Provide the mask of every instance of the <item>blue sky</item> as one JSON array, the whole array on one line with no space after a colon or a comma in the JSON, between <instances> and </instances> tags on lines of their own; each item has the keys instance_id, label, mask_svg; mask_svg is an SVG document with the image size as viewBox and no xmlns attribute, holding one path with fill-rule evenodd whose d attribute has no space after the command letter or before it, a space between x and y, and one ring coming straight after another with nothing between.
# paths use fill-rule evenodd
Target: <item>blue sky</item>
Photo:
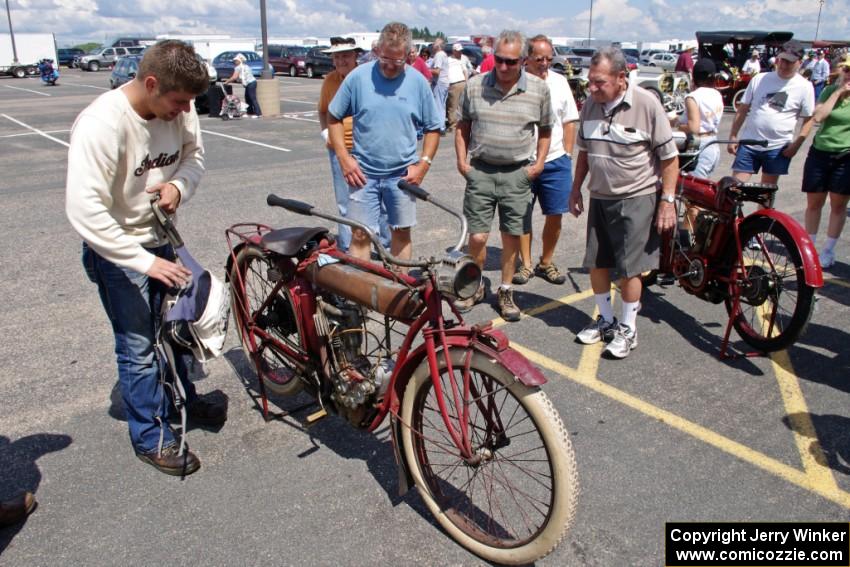
<instances>
[{"instance_id":1,"label":"blue sky","mask_svg":"<svg viewBox=\"0 0 850 567\"><path fill-rule=\"evenodd\" d=\"M507 27L530 33L545 33L555 36L587 36L590 0L572 1L538 0L534 2L459 0L417 1L409 0L267 0L270 36L327 36L356 31L374 31L390 20L401 20L409 25L443 31L450 35L477 33L494 34ZM203 33L222 33L237 37L259 37L259 0L147 0L132 2L117 0L10 0L15 32L53 32L61 46L86 40L101 41L116 34ZM658 41L668 39L692 39L696 30L739 29L792 30L799 39L814 39L818 16L818 0L594 0L592 33L595 38L619 41ZM850 0L827 0L823 3L819 34L820 39L850 39ZM6 30L5 18L0 28Z\"/></svg>"}]
</instances>

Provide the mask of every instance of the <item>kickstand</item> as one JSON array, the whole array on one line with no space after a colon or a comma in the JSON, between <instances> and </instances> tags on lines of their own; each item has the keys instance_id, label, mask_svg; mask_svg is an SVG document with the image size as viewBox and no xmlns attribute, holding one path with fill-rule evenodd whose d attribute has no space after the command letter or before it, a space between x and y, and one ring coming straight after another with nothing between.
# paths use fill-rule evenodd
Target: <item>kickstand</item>
<instances>
[{"instance_id":1,"label":"kickstand","mask_svg":"<svg viewBox=\"0 0 850 567\"><path fill-rule=\"evenodd\" d=\"M733 360L743 358L767 357L767 353L762 351L754 351L738 353L729 353L730 334L733 327L733 323L734 315L730 315L728 320L718 356L719 360ZM740 298L736 298L731 311L732 314L738 313L740 305Z\"/></svg>"}]
</instances>

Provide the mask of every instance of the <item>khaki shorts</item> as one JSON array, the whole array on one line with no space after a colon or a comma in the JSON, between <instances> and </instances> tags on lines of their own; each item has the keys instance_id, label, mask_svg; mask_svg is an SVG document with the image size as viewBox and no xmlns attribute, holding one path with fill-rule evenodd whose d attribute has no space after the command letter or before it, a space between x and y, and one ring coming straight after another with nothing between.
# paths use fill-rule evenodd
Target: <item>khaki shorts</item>
<instances>
[{"instance_id":1,"label":"khaki shorts","mask_svg":"<svg viewBox=\"0 0 850 567\"><path fill-rule=\"evenodd\" d=\"M468 229L471 234L489 233L496 209L499 213L499 231L518 236L531 232L532 202L531 183L525 171L525 165L497 166L488 164L479 160L472 160L470 170L465 176L467 183L464 199L463 211L468 223Z\"/></svg>"},{"instance_id":2,"label":"khaki shorts","mask_svg":"<svg viewBox=\"0 0 850 567\"><path fill-rule=\"evenodd\" d=\"M591 198L588 212L586 253L583 264L584 268L605 268L614 270L616 277L630 278L659 267L660 238L655 225L657 195L653 193L649 195L613 200Z\"/></svg>"}]
</instances>

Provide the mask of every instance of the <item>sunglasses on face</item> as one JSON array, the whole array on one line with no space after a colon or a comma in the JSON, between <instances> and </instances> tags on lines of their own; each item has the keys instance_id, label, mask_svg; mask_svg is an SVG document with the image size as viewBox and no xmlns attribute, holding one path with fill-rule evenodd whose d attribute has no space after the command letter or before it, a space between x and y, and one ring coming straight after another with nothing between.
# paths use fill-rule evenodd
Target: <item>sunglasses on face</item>
<instances>
[{"instance_id":1,"label":"sunglasses on face","mask_svg":"<svg viewBox=\"0 0 850 567\"><path fill-rule=\"evenodd\" d=\"M513 66L519 63L519 58L505 58L495 54L494 59L497 64L503 64L507 66Z\"/></svg>"},{"instance_id":2,"label":"sunglasses on face","mask_svg":"<svg viewBox=\"0 0 850 567\"><path fill-rule=\"evenodd\" d=\"M554 57L538 56L533 58L534 61L538 63L551 63Z\"/></svg>"}]
</instances>

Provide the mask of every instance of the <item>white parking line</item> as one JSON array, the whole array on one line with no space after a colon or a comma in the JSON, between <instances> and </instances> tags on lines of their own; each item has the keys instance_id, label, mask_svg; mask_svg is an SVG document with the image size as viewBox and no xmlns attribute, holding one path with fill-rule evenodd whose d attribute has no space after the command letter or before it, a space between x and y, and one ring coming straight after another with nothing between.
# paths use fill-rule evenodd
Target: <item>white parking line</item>
<instances>
[{"instance_id":1,"label":"white parking line","mask_svg":"<svg viewBox=\"0 0 850 567\"><path fill-rule=\"evenodd\" d=\"M45 93L28 89L17 87L6 85L1 85L3 86L10 89L18 90L33 93L42 96L50 97L52 95Z\"/></svg>"},{"instance_id":2,"label":"white parking line","mask_svg":"<svg viewBox=\"0 0 850 567\"><path fill-rule=\"evenodd\" d=\"M0 138L7 138L27 136L35 135L39 135L41 132L26 132L24 133L12 134L0 136ZM42 132L45 134L63 133L70 132L69 128L64 130L46 131Z\"/></svg>"},{"instance_id":3,"label":"white parking line","mask_svg":"<svg viewBox=\"0 0 850 567\"><path fill-rule=\"evenodd\" d=\"M292 150L281 147L274 146L250 140L229 135L213 131L207 130L200 130L204 133L222 137L246 143L260 146L279 151L285 152L289 152Z\"/></svg>"},{"instance_id":4,"label":"white parking line","mask_svg":"<svg viewBox=\"0 0 850 567\"><path fill-rule=\"evenodd\" d=\"M52 136L51 136L45 132L28 125L6 114L0 114L3 117L40 135L46 138L56 142L66 147L70 147L69 143L66 142Z\"/></svg>"},{"instance_id":5,"label":"white parking line","mask_svg":"<svg viewBox=\"0 0 850 567\"><path fill-rule=\"evenodd\" d=\"M305 101L292 99L283 98L279 99L286 102L292 102L296 103L312 105L315 106L316 102Z\"/></svg>"},{"instance_id":6,"label":"white parking line","mask_svg":"<svg viewBox=\"0 0 850 567\"><path fill-rule=\"evenodd\" d=\"M282 116L285 118L291 119L299 121L304 121L316 123L320 123L320 121L319 120L304 118L291 114L283 114Z\"/></svg>"},{"instance_id":7,"label":"white parking line","mask_svg":"<svg viewBox=\"0 0 850 567\"><path fill-rule=\"evenodd\" d=\"M96 89L103 90L107 91L112 89L104 87L91 85L75 83L71 82L68 82L65 84L81 87L91 88Z\"/></svg>"}]
</instances>

